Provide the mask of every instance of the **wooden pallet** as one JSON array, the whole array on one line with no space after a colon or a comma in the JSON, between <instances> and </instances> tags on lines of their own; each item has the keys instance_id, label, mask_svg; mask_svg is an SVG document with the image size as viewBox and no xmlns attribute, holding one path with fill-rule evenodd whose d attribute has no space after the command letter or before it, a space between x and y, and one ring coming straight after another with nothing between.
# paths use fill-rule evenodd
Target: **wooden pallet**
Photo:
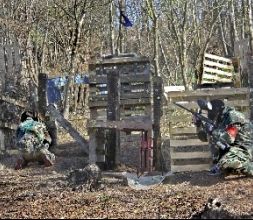
<instances>
[{"instance_id":1,"label":"wooden pallet","mask_svg":"<svg viewBox=\"0 0 253 220\"><path fill-rule=\"evenodd\" d=\"M203 69L202 79L201 84L206 84L211 83L209 84L218 83L230 83L234 81L234 69L233 64L231 59L211 54L206 53L204 58Z\"/></svg>"}]
</instances>

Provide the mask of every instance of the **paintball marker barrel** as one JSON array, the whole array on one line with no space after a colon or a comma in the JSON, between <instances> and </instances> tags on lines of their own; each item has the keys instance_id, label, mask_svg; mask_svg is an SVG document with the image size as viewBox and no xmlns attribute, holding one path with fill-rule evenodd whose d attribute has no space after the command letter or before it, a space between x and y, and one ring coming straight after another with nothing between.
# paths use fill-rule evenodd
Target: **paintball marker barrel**
<instances>
[{"instance_id":1,"label":"paintball marker barrel","mask_svg":"<svg viewBox=\"0 0 253 220\"><path fill-rule=\"evenodd\" d=\"M213 121L199 113L193 111L180 104L174 102L173 104L174 104L179 107L189 112L199 119L204 122L212 125L215 126L213 122Z\"/></svg>"}]
</instances>

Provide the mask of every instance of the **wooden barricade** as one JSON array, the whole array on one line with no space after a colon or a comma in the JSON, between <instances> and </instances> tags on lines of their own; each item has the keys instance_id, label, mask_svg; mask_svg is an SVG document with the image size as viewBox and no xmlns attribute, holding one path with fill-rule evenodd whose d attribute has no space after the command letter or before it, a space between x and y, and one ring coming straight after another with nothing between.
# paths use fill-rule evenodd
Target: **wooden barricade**
<instances>
[{"instance_id":1,"label":"wooden barricade","mask_svg":"<svg viewBox=\"0 0 253 220\"><path fill-rule=\"evenodd\" d=\"M173 172L196 171L206 170L210 168L211 162L211 150L208 142L201 142L197 136L196 127L192 123L192 114L186 111L173 104L173 102L177 102L189 109L196 110L198 107L196 100L202 98L209 100L216 99L220 99L224 100L225 104L229 106L233 106L237 109L245 113L249 117L250 110L249 105L249 88L223 88L214 90L210 89L181 92L167 92L168 103L166 109L167 114L169 114L169 132L170 142L169 146L170 158L166 162Z\"/></svg>"},{"instance_id":2,"label":"wooden barricade","mask_svg":"<svg viewBox=\"0 0 253 220\"><path fill-rule=\"evenodd\" d=\"M90 64L89 89L89 94L88 103L90 110L90 121L87 123L90 130L90 138L91 146L90 160L98 160L99 155L104 155L104 161L108 169L119 163L125 163L132 161L134 165L142 163L137 157L145 151L150 151L145 156L149 164L143 169L152 169L153 163L153 141L149 141L152 139L152 88L150 66L149 60L145 57L130 56L128 57L114 57L107 59L103 59ZM124 144L123 139L127 136L131 136L133 132L139 132L139 140L135 147ZM125 151L132 152L131 157L124 161L123 155ZM141 135L144 131L144 136ZM142 137L145 137L143 141Z\"/></svg>"},{"instance_id":3,"label":"wooden barricade","mask_svg":"<svg viewBox=\"0 0 253 220\"><path fill-rule=\"evenodd\" d=\"M28 92L27 94L22 86L21 87L23 77L21 71L21 58L18 43L9 43L11 44L0 45L0 106L1 110L0 115L0 151L15 146L15 139L13 138L15 135L15 130L19 121L19 117L23 110L27 107L28 103L27 101L28 97Z\"/></svg>"}]
</instances>

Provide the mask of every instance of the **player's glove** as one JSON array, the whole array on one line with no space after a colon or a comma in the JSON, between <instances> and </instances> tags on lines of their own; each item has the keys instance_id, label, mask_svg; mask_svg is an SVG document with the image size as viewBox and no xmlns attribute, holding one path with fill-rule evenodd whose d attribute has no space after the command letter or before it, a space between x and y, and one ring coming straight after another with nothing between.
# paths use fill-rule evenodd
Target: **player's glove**
<instances>
[{"instance_id":1,"label":"player's glove","mask_svg":"<svg viewBox=\"0 0 253 220\"><path fill-rule=\"evenodd\" d=\"M219 140L217 143L216 141L217 146L222 150L225 150L229 148L230 146L228 144L220 142Z\"/></svg>"}]
</instances>

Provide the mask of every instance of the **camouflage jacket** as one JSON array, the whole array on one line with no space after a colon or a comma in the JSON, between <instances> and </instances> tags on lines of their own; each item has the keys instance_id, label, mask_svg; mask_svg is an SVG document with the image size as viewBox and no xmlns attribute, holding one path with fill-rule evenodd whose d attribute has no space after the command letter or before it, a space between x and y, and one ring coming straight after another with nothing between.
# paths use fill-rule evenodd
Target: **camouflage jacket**
<instances>
[{"instance_id":1,"label":"camouflage jacket","mask_svg":"<svg viewBox=\"0 0 253 220\"><path fill-rule=\"evenodd\" d=\"M42 144L46 142L50 144L51 142L52 141L50 136L44 123L36 121L35 122L32 118L28 118L28 119L20 124L17 129L16 134L17 142L18 142L27 134L28 134L37 140L38 144Z\"/></svg>"},{"instance_id":2,"label":"camouflage jacket","mask_svg":"<svg viewBox=\"0 0 253 220\"><path fill-rule=\"evenodd\" d=\"M217 128L212 132L212 136L214 140L218 140L224 143L229 144L230 147L239 147L248 151L253 155L253 124L248 120L246 118L243 113L237 111L233 108L229 107L226 107L223 112L222 115L222 119L221 123L219 123Z\"/></svg>"}]
</instances>

